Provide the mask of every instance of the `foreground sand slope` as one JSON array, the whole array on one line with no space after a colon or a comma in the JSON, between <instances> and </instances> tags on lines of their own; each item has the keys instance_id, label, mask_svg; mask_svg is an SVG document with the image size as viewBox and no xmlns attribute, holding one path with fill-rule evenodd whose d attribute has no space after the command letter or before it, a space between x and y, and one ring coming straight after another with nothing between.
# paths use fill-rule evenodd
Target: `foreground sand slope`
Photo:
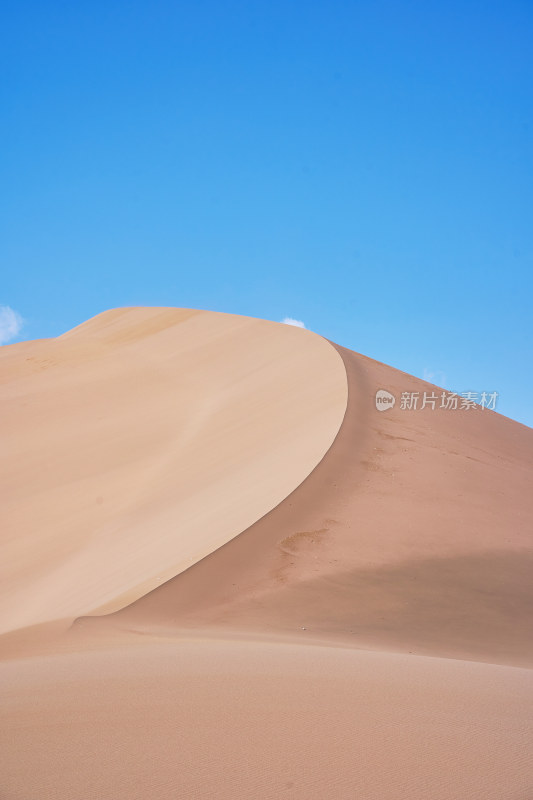
<instances>
[{"instance_id":1,"label":"foreground sand slope","mask_svg":"<svg viewBox=\"0 0 533 800\"><path fill-rule=\"evenodd\" d=\"M330 446L343 419L347 400L346 373L340 356L328 342L313 333L284 325L231 315L180 309L119 309L102 314L57 339L29 342L0 348L0 406L2 418L0 577L0 631L63 617L121 607L219 547L283 500L313 469Z\"/></svg>"},{"instance_id":2,"label":"foreground sand slope","mask_svg":"<svg viewBox=\"0 0 533 800\"><path fill-rule=\"evenodd\" d=\"M118 641L108 649L90 648L78 653L0 664L3 697L0 736L0 794L4 800L147 800L155 799L279 800L531 800L533 789L531 711L533 670L385 653L367 653L349 649L248 641L159 641L144 636L138 645Z\"/></svg>"},{"instance_id":3,"label":"foreground sand slope","mask_svg":"<svg viewBox=\"0 0 533 800\"><path fill-rule=\"evenodd\" d=\"M171 581L109 618L96 622L147 631L200 626L270 632L302 638L329 639L356 646L519 665L533 665L533 493L533 431L494 412L480 409L440 409L440 390L404 373L339 347L346 366L349 388L348 408L336 441L315 470L285 501L235 539ZM402 392L419 392L419 409L403 410L399 404L384 413L376 410L375 393L380 387L392 391L399 400ZM439 394L435 407L421 408L424 392Z\"/></svg>"}]
</instances>

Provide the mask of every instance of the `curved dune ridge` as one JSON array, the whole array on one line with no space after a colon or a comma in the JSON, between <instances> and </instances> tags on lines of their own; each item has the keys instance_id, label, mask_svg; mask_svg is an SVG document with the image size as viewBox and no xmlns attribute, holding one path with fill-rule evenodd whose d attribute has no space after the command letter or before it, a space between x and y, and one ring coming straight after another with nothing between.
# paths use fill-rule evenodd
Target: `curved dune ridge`
<instances>
[{"instance_id":1,"label":"curved dune ridge","mask_svg":"<svg viewBox=\"0 0 533 800\"><path fill-rule=\"evenodd\" d=\"M300 329L228 315L173 309L125 309L102 314L59 339L0 348L10 420L5 478L16 492L11 507L12 537L3 540L5 626L15 631L0 637L3 726L0 730L0 796L9 799L125 798L265 798L395 800L528 800L533 794L533 639L532 430L490 411L433 408L376 410L375 391L442 393L437 388ZM66 634L44 625L23 630L22 625L78 616Z\"/></svg>"},{"instance_id":2,"label":"curved dune ridge","mask_svg":"<svg viewBox=\"0 0 533 800\"><path fill-rule=\"evenodd\" d=\"M3 532L0 543L0 631L58 618L121 607L189 566L233 537L284 499L313 470L333 441L344 416L347 399L346 376L342 360L332 346L318 335L285 325L231 315L180 309L120 309L103 313L57 339L13 345L0 350L1 404L4 429L1 483L3 490Z\"/></svg>"},{"instance_id":3,"label":"curved dune ridge","mask_svg":"<svg viewBox=\"0 0 533 800\"><path fill-rule=\"evenodd\" d=\"M533 666L533 582L533 553L531 481L533 431L487 409L435 409L402 410L399 404L384 413L376 411L375 390L385 387L399 397L403 391L433 394L435 387L340 347L347 371L349 391L348 409L335 443L309 477L282 503L240 535L180 575L101 622L146 631L190 627L254 630L288 635L305 630L306 637L348 644L526 666Z\"/></svg>"}]
</instances>

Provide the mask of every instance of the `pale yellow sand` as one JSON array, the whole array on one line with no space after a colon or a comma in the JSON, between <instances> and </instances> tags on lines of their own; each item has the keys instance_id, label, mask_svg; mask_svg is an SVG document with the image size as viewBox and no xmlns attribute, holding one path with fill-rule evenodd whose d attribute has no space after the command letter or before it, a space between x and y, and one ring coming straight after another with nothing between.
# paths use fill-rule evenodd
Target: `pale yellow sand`
<instances>
[{"instance_id":1,"label":"pale yellow sand","mask_svg":"<svg viewBox=\"0 0 533 800\"><path fill-rule=\"evenodd\" d=\"M118 608L173 576L227 541L275 506L309 474L332 443L344 416L347 394L345 370L337 351L321 337L294 327L229 315L176 309L122 309L104 313L58 339L0 347L2 446L0 469L2 532L0 539L0 632L60 617L88 613L100 607Z\"/></svg>"}]
</instances>

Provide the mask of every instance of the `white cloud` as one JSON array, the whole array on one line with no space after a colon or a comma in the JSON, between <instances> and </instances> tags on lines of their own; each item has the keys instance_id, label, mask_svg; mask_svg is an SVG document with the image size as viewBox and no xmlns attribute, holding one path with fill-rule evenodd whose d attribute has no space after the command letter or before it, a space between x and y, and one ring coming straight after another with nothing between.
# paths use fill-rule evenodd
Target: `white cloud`
<instances>
[{"instance_id":1,"label":"white cloud","mask_svg":"<svg viewBox=\"0 0 533 800\"><path fill-rule=\"evenodd\" d=\"M2 345L14 338L20 333L23 325L23 319L19 314L8 306L0 306L0 345Z\"/></svg>"},{"instance_id":2,"label":"white cloud","mask_svg":"<svg viewBox=\"0 0 533 800\"><path fill-rule=\"evenodd\" d=\"M299 320L290 317L286 317L280 321L284 324L290 325L301 328L305 328L305 325L303 321Z\"/></svg>"},{"instance_id":3,"label":"white cloud","mask_svg":"<svg viewBox=\"0 0 533 800\"><path fill-rule=\"evenodd\" d=\"M426 367L423 371L423 380L445 388L447 383L447 376L443 371L430 369Z\"/></svg>"}]
</instances>

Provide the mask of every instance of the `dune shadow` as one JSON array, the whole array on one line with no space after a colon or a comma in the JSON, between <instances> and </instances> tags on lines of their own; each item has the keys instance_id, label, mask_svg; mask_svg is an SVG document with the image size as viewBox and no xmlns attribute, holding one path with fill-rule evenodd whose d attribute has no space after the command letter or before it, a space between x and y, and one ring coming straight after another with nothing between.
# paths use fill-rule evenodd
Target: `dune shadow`
<instances>
[{"instance_id":1,"label":"dune shadow","mask_svg":"<svg viewBox=\"0 0 533 800\"><path fill-rule=\"evenodd\" d=\"M269 617L285 629L305 626L307 630L364 641L376 642L392 648L409 649L419 652L494 661L500 663L533 663L533 551L492 551L483 553L407 561L392 566L335 572L307 581L292 583L255 601L251 616Z\"/></svg>"}]
</instances>

